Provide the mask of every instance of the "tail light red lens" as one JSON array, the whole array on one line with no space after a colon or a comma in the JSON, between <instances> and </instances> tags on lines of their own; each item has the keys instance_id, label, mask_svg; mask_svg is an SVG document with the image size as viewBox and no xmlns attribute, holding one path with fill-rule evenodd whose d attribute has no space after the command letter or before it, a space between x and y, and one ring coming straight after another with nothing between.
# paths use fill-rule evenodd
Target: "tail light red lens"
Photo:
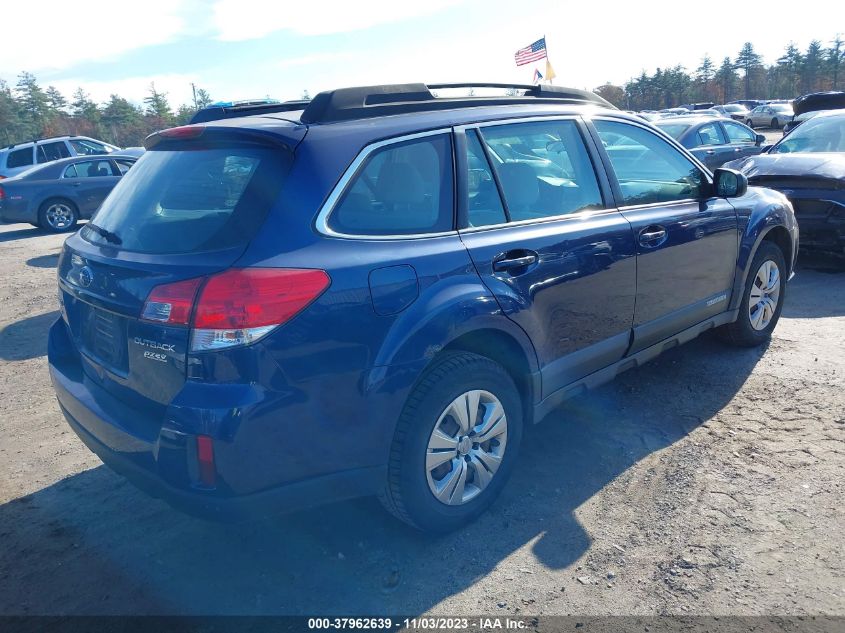
<instances>
[{"instance_id":1,"label":"tail light red lens","mask_svg":"<svg viewBox=\"0 0 845 633\"><path fill-rule=\"evenodd\" d=\"M143 320L159 322L176 325L189 325L190 319L197 291L205 278L195 278L174 283L157 286L151 292L144 305L141 316Z\"/></svg>"},{"instance_id":2,"label":"tail light red lens","mask_svg":"<svg viewBox=\"0 0 845 633\"><path fill-rule=\"evenodd\" d=\"M256 268L230 270L211 277L200 292L193 324L194 328L211 329L242 329L282 324L298 313L321 294L329 285L329 276L321 270Z\"/></svg>"},{"instance_id":3,"label":"tail light red lens","mask_svg":"<svg viewBox=\"0 0 845 633\"><path fill-rule=\"evenodd\" d=\"M174 325L189 325L193 328L191 348L195 351L213 350L253 342L292 318L320 296L330 284L330 278L324 270L311 269L247 268L243 269L231 269L207 278L192 279L159 286L152 290L143 307L141 319Z\"/></svg>"},{"instance_id":4,"label":"tail light red lens","mask_svg":"<svg viewBox=\"0 0 845 633\"><path fill-rule=\"evenodd\" d=\"M204 126L188 125L165 129L159 132L159 135L165 138L172 139L185 139L196 138L202 135L205 129Z\"/></svg>"},{"instance_id":5,"label":"tail light red lens","mask_svg":"<svg viewBox=\"0 0 845 633\"><path fill-rule=\"evenodd\" d=\"M2 187L0 187L0 200L2 200L4 199L6 194ZM0 180L1 179L4 177L0 176Z\"/></svg>"}]
</instances>

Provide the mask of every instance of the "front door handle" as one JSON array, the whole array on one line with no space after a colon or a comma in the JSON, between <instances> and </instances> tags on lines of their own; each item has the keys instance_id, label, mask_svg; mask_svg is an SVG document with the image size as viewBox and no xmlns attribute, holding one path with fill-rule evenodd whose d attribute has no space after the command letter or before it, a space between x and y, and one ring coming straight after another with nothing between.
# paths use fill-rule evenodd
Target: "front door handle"
<instances>
[{"instance_id":1,"label":"front door handle","mask_svg":"<svg viewBox=\"0 0 845 633\"><path fill-rule=\"evenodd\" d=\"M522 252L518 254L508 253L493 261L493 270L497 272L504 272L519 268L523 268L532 265L538 261L538 254L531 252Z\"/></svg>"},{"instance_id":2,"label":"front door handle","mask_svg":"<svg viewBox=\"0 0 845 633\"><path fill-rule=\"evenodd\" d=\"M642 230L639 234L639 241L642 246L652 248L659 246L667 239L667 232L665 228L657 225L652 225Z\"/></svg>"},{"instance_id":3,"label":"front door handle","mask_svg":"<svg viewBox=\"0 0 845 633\"><path fill-rule=\"evenodd\" d=\"M715 150L713 149L707 149L705 153L709 155L711 155L715 154Z\"/></svg>"}]
</instances>

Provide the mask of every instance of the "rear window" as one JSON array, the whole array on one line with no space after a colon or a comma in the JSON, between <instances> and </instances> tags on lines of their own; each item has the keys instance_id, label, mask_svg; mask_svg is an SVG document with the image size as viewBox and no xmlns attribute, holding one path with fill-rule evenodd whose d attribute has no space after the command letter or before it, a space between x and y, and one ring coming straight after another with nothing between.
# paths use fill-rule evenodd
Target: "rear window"
<instances>
[{"instance_id":1,"label":"rear window","mask_svg":"<svg viewBox=\"0 0 845 633\"><path fill-rule=\"evenodd\" d=\"M10 169L15 168L32 165L33 163L33 147L31 146L23 149L11 151L8 156L6 167Z\"/></svg>"},{"instance_id":2,"label":"rear window","mask_svg":"<svg viewBox=\"0 0 845 633\"><path fill-rule=\"evenodd\" d=\"M225 249L245 243L254 236L276 198L292 158L290 153L280 149L251 148L221 148L184 151L164 150L148 151L121 180L103 204L93 220L96 225L116 235L123 250L147 253L186 253ZM100 233L86 226L80 233L85 240L100 244L109 243Z\"/></svg>"}]
</instances>

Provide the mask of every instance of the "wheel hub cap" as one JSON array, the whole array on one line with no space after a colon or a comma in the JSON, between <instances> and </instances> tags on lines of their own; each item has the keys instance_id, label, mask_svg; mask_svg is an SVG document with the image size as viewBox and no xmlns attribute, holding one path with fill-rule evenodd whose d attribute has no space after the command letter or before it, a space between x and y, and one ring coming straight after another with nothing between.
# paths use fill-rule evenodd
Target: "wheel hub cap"
<instances>
[{"instance_id":1,"label":"wheel hub cap","mask_svg":"<svg viewBox=\"0 0 845 633\"><path fill-rule=\"evenodd\" d=\"M474 390L463 393L453 400L440 415L432 431L426 453L425 469L430 491L441 502L447 505L460 505L470 501L489 485L501 464L507 443L507 421L503 405L494 394L482 390Z\"/></svg>"},{"instance_id":2,"label":"wheel hub cap","mask_svg":"<svg viewBox=\"0 0 845 633\"><path fill-rule=\"evenodd\" d=\"M781 289L780 272L776 263L768 259L759 268L752 284L749 301L749 319L753 328L759 331L765 329L771 322L777 309Z\"/></svg>"}]
</instances>

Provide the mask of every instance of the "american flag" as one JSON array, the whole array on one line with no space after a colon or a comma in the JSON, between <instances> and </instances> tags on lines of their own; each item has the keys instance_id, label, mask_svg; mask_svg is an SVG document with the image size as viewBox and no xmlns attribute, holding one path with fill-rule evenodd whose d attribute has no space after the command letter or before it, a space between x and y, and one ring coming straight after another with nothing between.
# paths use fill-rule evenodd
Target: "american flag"
<instances>
[{"instance_id":1,"label":"american flag","mask_svg":"<svg viewBox=\"0 0 845 633\"><path fill-rule=\"evenodd\" d=\"M545 38L544 37L531 44L531 45L518 50L515 55L516 66L521 66L546 57L547 56Z\"/></svg>"}]
</instances>

